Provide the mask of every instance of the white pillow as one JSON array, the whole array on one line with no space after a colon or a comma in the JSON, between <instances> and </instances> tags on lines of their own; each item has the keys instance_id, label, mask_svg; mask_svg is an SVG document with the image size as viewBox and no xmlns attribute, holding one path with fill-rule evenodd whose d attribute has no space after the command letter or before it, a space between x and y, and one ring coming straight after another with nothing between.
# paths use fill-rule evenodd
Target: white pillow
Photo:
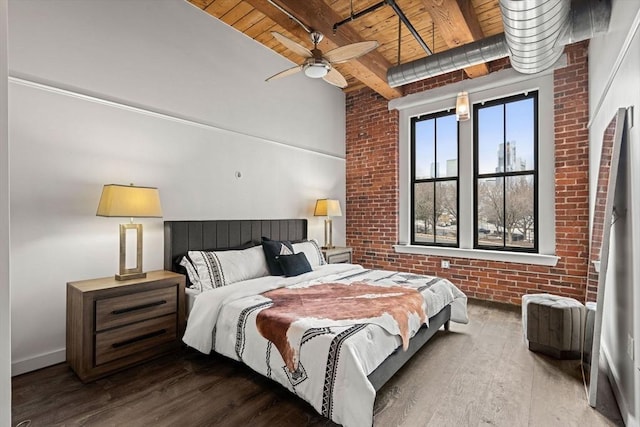
<instances>
[{"instance_id":1,"label":"white pillow","mask_svg":"<svg viewBox=\"0 0 640 427\"><path fill-rule=\"evenodd\" d=\"M324 257L316 240L310 240L298 243L293 243L292 245L294 253L298 253L302 252L304 253L312 268L317 266L326 264Z\"/></svg>"},{"instance_id":2,"label":"white pillow","mask_svg":"<svg viewBox=\"0 0 640 427\"><path fill-rule=\"evenodd\" d=\"M189 280L191 284L190 288L195 289L202 292L202 287L200 281L199 276L195 268L190 259L185 255L180 262L180 266L184 267L187 273Z\"/></svg>"},{"instance_id":3,"label":"white pillow","mask_svg":"<svg viewBox=\"0 0 640 427\"><path fill-rule=\"evenodd\" d=\"M215 251L211 252L205 251L189 251L188 254L197 272L202 292L211 289L242 281L269 275L266 259L263 250L261 246L255 246L250 248L242 250Z\"/></svg>"}]
</instances>

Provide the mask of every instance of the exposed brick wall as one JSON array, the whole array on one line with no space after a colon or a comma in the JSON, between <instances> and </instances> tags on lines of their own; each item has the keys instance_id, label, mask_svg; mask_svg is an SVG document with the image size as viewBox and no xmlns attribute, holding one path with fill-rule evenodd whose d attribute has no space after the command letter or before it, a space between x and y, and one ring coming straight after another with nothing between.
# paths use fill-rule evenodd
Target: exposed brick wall
<instances>
[{"instance_id":1,"label":"exposed brick wall","mask_svg":"<svg viewBox=\"0 0 640 427\"><path fill-rule=\"evenodd\" d=\"M588 264L588 129L588 86L587 41L566 47L568 66L554 72L555 180L556 191L555 206L556 253L561 259L555 267L454 258L450 258L450 269L440 269L441 257L395 253L392 246L398 242L398 159L398 138L399 116L397 111L389 111L386 100L367 88L347 94L346 107L346 224L347 244L354 249L354 261L370 268L394 269L418 273L433 274L450 279L470 297L519 304L524 293L547 292L584 299ZM403 88L406 95L453 83L465 78L462 70L408 85ZM508 60L500 60L489 64L492 72L509 67Z\"/></svg>"}]
</instances>

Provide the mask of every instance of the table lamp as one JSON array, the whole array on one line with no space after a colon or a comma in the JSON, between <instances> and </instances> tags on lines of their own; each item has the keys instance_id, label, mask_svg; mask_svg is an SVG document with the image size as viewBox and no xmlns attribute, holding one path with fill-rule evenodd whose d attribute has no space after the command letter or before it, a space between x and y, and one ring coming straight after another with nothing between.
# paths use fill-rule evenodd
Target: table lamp
<instances>
[{"instance_id":1,"label":"table lamp","mask_svg":"<svg viewBox=\"0 0 640 427\"><path fill-rule=\"evenodd\" d=\"M120 224L120 245L119 274L115 275L116 280L126 280L146 277L146 273L142 271L142 224L133 224L133 218L157 218L162 217L162 213L158 189L151 187L143 187L128 185L109 184L104 186L96 215L107 217L129 217L132 221L128 224ZM126 248L127 232L130 228L136 230L137 246L136 266L132 268L126 268Z\"/></svg>"},{"instance_id":2,"label":"table lamp","mask_svg":"<svg viewBox=\"0 0 640 427\"><path fill-rule=\"evenodd\" d=\"M322 249L329 249L334 248L332 241L332 222L331 217L337 217L342 216L339 200L329 199L318 199L315 205L314 216L326 216L324 227L324 238L325 244Z\"/></svg>"}]
</instances>

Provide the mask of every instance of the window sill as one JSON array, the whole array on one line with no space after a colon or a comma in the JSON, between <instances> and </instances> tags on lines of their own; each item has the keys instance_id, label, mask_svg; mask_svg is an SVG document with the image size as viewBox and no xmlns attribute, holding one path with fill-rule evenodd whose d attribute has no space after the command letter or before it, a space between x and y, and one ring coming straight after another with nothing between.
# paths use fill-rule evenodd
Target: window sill
<instances>
[{"instance_id":1,"label":"window sill","mask_svg":"<svg viewBox=\"0 0 640 427\"><path fill-rule=\"evenodd\" d=\"M529 253L511 252L503 252L475 249L468 249L441 247L431 247L415 245L393 245L395 252L400 253L431 255L458 258L475 259L517 263L550 266L555 266L560 258L554 255L549 255Z\"/></svg>"}]
</instances>

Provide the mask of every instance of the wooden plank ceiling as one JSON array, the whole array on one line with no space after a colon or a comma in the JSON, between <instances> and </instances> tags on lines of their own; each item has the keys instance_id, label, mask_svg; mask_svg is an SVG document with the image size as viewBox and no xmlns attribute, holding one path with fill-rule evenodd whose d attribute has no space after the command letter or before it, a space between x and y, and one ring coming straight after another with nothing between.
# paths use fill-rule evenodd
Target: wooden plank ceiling
<instances>
[{"instance_id":1,"label":"wooden plank ceiling","mask_svg":"<svg viewBox=\"0 0 640 427\"><path fill-rule=\"evenodd\" d=\"M333 25L348 17L380 2L380 0L272 0L307 26L324 34L324 39L318 47L325 52L340 46L366 40L377 40L381 46L364 56L335 66L349 83L345 91L357 90L367 85L387 99L391 99L402 96L402 88L390 88L386 81L386 69L399 63L406 63L428 56L388 4L342 26L334 34ZM436 53L486 37L503 32L498 0L394 0L398 5L432 52ZM310 49L313 47L308 34L302 27L267 0L188 0L203 11L221 20L297 64L302 64L303 58L287 49L272 36L271 32L276 31ZM486 63L464 69L470 78L488 74Z\"/></svg>"}]
</instances>

